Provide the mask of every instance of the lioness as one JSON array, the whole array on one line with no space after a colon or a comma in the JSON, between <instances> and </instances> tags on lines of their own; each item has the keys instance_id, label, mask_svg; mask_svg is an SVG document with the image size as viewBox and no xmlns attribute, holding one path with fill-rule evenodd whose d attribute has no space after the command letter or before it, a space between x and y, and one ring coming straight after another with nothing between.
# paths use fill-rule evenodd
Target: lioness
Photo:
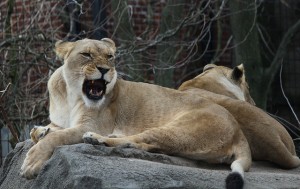
<instances>
[{"instance_id":1,"label":"lioness","mask_svg":"<svg viewBox=\"0 0 300 189\"><path fill-rule=\"evenodd\" d=\"M250 95L249 88L245 78L243 63L233 69L227 67L221 66L217 66L214 64L208 64L203 68L203 73L192 79L185 82L177 89L183 91L190 88L195 88L204 89L211 92L224 95L232 98L241 100L249 102L251 104L255 105L254 101ZM53 127L51 124L51 131L49 127L36 126L31 130L30 135L33 142L37 143L41 139L48 133L59 129L59 127Z\"/></svg>"},{"instance_id":2,"label":"lioness","mask_svg":"<svg viewBox=\"0 0 300 189\"><path fill-rule=\"evenodd\" d=\"M248 83L247 84L246 80L243 64L237 66L232 69L222 66L217 66L214 64L208 64L203 68L203 73L194 78L183 83L178 89L179 90L183 91L190 88L197 88L206 90L217 94L221 94L235 99L246 101L253 105L255 105L254 101L250 95Z\"/></svg>"},{"instance_id":3,"label":"lioness","mask_svg":"<svg viewBox=\"0 0 300 189\"><path fill-rule=\"evenodd\" d=\"M266 160L275 163L284 168L292 168L300 166L300 161L295 152L295 148L291 138L283 126L273 119L266 115L267 114L256 108L251 107L247 103L230 100L219 95L224 95L233 99L236 99L248 102L253 105L256 103L251 98L248 85L245 79L245 73L243 63L233 69L221 66L217 66L213 64L208 64L203 68L203 73L194 78L183 83L177 90L186 91L197 89L203 89L215 93L207 95L207 93L200 92L199 95L208 99L226 108L235 118L238 122L250 146L252 157L255 160Z\"/></svg>"},{"instance_id":4,"label":"lioness","mask_svg":"<svg viewBox=\"0 0 300 189\"><path fill-rule=\"evenodd\" d=\"M83 142L98 143L103 143L109 146L114 146L126 144L140 149L185 157L190 159L201 160L213 163L231 163L232 175L242 177L245 171L249 170L251 163L251 154L249 145L240 127L240 119L245 120L250 119L248 115L243 115L252 111L255 119L267 120L270 122L256 123L255 127L265 127L270 130L269 124L273 124L274 120L253 106L237 106L243 108L242 118L238 117L239 112L230 113L227 109L208 99L209 92L197 89L182 91L166 88L150 84L125 81L117 78L117 74L114 63L115 45L112 40L105 38L99 41L87 39L71 42L57 42L55 50L58 56L64 60L64 64L53 73L48 83L50 98L50 115L51 123L48 128L59 126L63 128L47 134L43 139L38 141L28 152L21 168L21 174L27 178L34 178L39 172L46 160L48 160L57 146ZM285 167L294 167L300 165L300 160L290 154L294 161L288 159ZM228 98L234 107L240 101ZM284 141L284 145L288 146L290 141ZM112 138L108 136L119 136L119 138ZM265 136L260 135L262 142ZM292 145L286 153L290 153Z\"/></svg>"}]
</instances>

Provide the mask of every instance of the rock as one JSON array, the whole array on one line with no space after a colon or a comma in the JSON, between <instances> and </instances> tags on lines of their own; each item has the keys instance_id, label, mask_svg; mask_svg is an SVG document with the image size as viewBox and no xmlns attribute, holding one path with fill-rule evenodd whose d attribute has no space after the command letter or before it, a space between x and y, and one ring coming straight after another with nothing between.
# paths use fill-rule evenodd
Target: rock
<instances>
[{"instance_id":1,"label":"rock","mask_svg":"<svg viewBox=\"0 0 300 189\"><path fill-rule=\"evenodd\" d=\"M32 180L27 180L19 175L21 165L29 148L33 145L28 139L27 141L18 144L14 150L7 156L0 170L0 189L28 189L26 188L41 189L45 188L49 189L72 188L76 189L95 188L225 188L225 183L224 181L230 170L228 165L209 165L167 155L150 153L136 149L130 148L113 148L101 146L95 146L88 144L80 144L58 147L52 156L41 171L37 178ZM245 188L300 188L300 168L289 170L284 170L277 168L270 164L266 163L256 162L249 172L245 174Z\"/></svg>"}]
</instances>

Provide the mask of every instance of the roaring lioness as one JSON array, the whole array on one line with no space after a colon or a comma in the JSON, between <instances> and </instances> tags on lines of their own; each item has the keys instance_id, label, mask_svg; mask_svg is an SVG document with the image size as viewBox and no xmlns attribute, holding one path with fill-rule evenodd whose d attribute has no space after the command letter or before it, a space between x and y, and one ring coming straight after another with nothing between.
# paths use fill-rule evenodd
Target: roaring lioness
<instances>
[{"instance_id":1,"label":"roaring lioness","mask_svg":"<svg viewBox=\"0 0 300 189\"><path fill-rule=\"evenodd\" d=\"M246 81L244 69L243 64L241 64L233 69L226 67L222 66L218 66L214 64L208 64L203 68L203 73L194 78L183 83L178 89L179 90L183 91L187 89L193 88L197 88L206 90L215 93L224 95L232 98L241 100L249 102L251 104L255 105L254 101L250 95L248 83ZM30 135L32 140L36 143L41 139L48 133L60 129L57 127L51 127L51 131L49 127L35 126L31 131Z\"/></svg>"},{"instance_id":2,"label":"roaring lioness","mask_svg":"<svg viewBox=\"0 0 300 189\"><path fill-rule=\"evenodd\" d=\"M244 69L243 64L241 64L233 69L226 67L222 66L218 66L214 64L208 64L203 68L203 73L194 78L183 83L178 89L179 90L183 91L187 89L193 88L197 88L206 90L217 94L221 94L232 98L249 102L251 104L255 105L254 101L250 95L248 83L246 81ZM41 139L47 134L61 128L51 126L51 131L49 127L36 126L31 130L30 134L32 141L36 143Z\"/></svg>"},{"instance_id":3,"label":"roaring lioness","mask_svg":"<svg viewBox=\"0 0 300 189\"><path fill-rule=\"evenodd\" d=\"M126 144L143 150L159 152L212 163L230 163L233 177L243 177L244 172L250 168L251 162L251 154L249 144L240 127L241 120L253 119L257 120L264 119L262 123L256 121L255 127L265 127L266 130L270 130L275 121L257 108L248 104L245 108L242 104L236 108L242 108L243 112L229 112L226 106L223 107L209 98L210 92L194 88L184 91L170 89L150 84L125 81L117 78L117 74L114 63L115 45L112 40L105 38L99 41L87 39L71 42L64 42L60 41L56 43L56 52L59 57L64 60L64 64L53 73L48 83L50 98L50 114L51 124L46 128L63 128L47 134L32 147L28 152L21 168L21 174L27 178L34 178L39 172L46 160L48 160L57 146L83 142L98 143L103 143L109 146L116 146ZM289 155L285 164L289 168L298 166L300 162L292 153L293 147L291 141L283 141L282 145ZM230 101L235 107L240 101L219 95L223 98L227 98L230 106ZM280 140L280 137L276 131L272 134ZM259 139L264 142L265 136L258 135ZM248 117L247 112L253 113L254 118Z\"/></svg>"}]
</instances>

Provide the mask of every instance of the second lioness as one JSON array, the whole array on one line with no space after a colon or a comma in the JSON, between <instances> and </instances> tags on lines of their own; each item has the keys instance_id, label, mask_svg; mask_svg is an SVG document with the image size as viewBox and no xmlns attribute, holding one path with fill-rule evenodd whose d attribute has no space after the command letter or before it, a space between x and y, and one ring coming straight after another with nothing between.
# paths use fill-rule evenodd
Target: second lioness
<instances>
[{"instance_id":1,"label":"second lioness","mask_svg":"<svg viewBox=\"0 0 300 189\"><path fill-rule=\"evenodd\" d=\"M293 168L299 166L299 158L296 156L295 149L292 139L282 125L262 111L248 104L247 102L255 106L255 104L249 93L248 85L245 79L245 72L242 64L232 69L226 67L209 64L204 67L203 73L194 78L183 83L178 90L183 91L194 91L196 95L198 90L198 96L204 97L226 108L235 118L238 122L250 146L252 157L255 160L266 160L277 164L284 168ZM206 93L202 90L213 92L211 93Z\"/></svg>"},{"instance_id":2,"label":"second lioness","mask_svg":"<svg viewBox=\"0 0 300 189\"><path fill-rule=\"evenodd\" d=\"M229 97L235 99L246 101L253 105L255 105L254 101L250 95L248 83L247 83L243 64L238 65L232 69L227 67L222 66L218 66L214 64L207 64L204 68L202 73L196 77L183 83L178 90L183 91L191 88L195 88L202 89L218 94L224 95Z\"/></svg>"}]
</instances>

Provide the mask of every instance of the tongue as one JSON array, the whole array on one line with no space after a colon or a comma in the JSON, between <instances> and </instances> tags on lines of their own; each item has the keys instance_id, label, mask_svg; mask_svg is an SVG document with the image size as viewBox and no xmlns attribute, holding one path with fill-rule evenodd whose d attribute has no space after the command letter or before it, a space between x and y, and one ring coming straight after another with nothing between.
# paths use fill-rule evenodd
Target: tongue
<instances>
[{"instance_id":1,"label":"tongue","mask_svg":"<svg viewBox=\"0 0 300 189\"><path fill-rule=\"evenodd\" d=\"M105 94L106 86L106 81L102 79L99 79L95 80L86 80L83 85L83 91L87 96L89 99L93 100L97 100L101 99L104 94Z\"/></svg>"}]
</instances>

